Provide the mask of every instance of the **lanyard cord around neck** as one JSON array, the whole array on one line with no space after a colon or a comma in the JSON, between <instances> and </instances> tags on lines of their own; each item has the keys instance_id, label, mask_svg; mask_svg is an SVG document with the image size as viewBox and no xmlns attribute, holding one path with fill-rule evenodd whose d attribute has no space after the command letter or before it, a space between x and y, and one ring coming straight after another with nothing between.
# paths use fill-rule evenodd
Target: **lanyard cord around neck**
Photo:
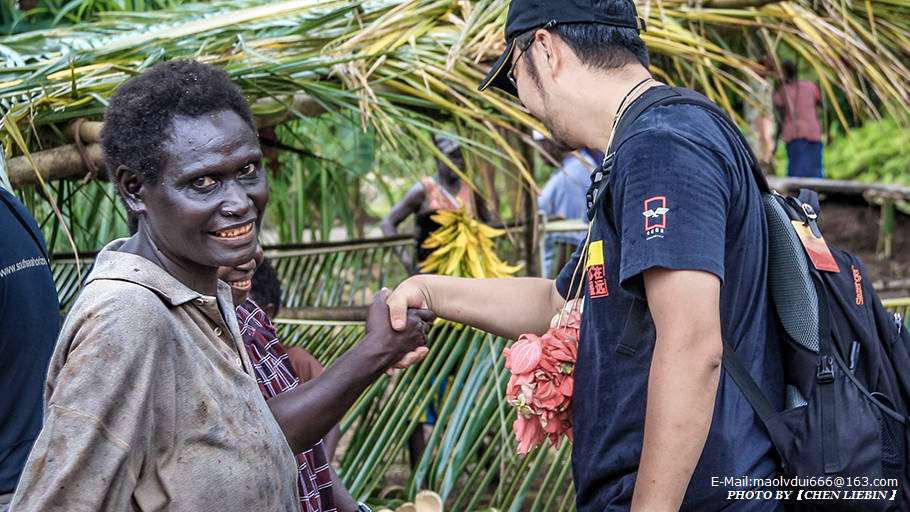
<instances>
[{"instance_id":1,"label":"lanyard cord around neck","mask_svg":"<svg viewBox=\"0 0 910 512\"><path fill-rule=\"evenodd\" d=\"M621 101L617 109L612 125L608 143L605 149L605 155L601 168L605 166L608 160L611 156L610 151L615 133L623 114L626 112L643 88L654 80L651 76L641 81L628 91ZM589 221L587 233L583 247L572 276L569 289L571 291L572 285L579 274L579 269L585 266L587 258L593 224L593 218ZM583 275L579 281L572 299L566 299L565 304L560 313L560 322L566 311L566 307L570 300L577 300L581 295ZM607 176L603 176L602 179L607 179Z\"/></svg>"},{"instance_id":2,"label":"lanyard cord around neck","mask_svg":"<svg viewBox=\"0 0 910 512\"><path fill-rule=\"evenodd\" d=\"M616 130L623 115L631 105L633 102L633 98L637 97L639 92L647 85L654 80L652 77L648 77L637 84L624 96L619 105L612 124L608 143L605 149L605 160L610 151Z\"/></svg>"}]
</instances>

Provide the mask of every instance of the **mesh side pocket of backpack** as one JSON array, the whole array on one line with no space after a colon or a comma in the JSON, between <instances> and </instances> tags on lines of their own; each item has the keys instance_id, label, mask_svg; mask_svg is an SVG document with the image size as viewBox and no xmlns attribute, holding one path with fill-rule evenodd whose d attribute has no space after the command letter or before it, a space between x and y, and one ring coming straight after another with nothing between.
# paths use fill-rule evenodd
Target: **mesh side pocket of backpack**
<instances>
[{"instance_id":1,"label":"mesh side pocket of backpack","mask_svg":"<svg viewBox=\"0 0 910 512\"><path fill-rule=\"evenodd\" d=\"M785 399L786 409L807 405L807 402L798 388L790 384L786 384L785 389Z\"/></svg>"},{"instance_id":2,"label":"mesh side pocket of backpack","mask_svg":"<svg viewBox=\"0 0 910 512\"><path fill-rule=\"evenodd\" d=\"M763 194L763 199L769 231L769 282L774 304L783 327L786 332L795 342L816 353L819 347L818 328L818 298L812 283L804 250L794 230L789 216L783 207L772 194Z\"/></svg>"}]
</instances>

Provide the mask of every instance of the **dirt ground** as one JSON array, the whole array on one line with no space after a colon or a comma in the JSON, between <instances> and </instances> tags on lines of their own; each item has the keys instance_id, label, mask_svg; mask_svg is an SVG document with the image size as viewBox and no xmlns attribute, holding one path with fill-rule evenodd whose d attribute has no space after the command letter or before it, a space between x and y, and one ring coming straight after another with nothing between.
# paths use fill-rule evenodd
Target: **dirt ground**
<instances>
[{"instance_id":1,"label":"dirt ground","mask_svg":"<svg viewBox=\"0 0 910 512\"><path fill-rule=\"evenodd\" d=\"M856 197L828 196L822 201L819 216L819 226L826 240L831 244L843 250L853 253L863 261L870 277L883 298L910 296L910 286L906 283L910 278L910 217L895 210L895 230L893 236L893 258L887 261L880 259L877 249L880 230L880 208ZM892 286L896 281L906 281L900 286Z\"/></svg>"}]
</instances>

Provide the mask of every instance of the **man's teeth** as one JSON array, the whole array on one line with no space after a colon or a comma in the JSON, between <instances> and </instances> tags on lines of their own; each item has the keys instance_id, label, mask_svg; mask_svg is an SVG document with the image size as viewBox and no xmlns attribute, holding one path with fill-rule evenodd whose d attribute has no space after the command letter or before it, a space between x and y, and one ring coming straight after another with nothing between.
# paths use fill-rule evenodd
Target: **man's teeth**
<instances>
[{"instance_id":1,"label":"man's teeth","mask_svg":"<svg viewBox=\"0 0 910 512\"><path fill-rule=\"evenodd\" d=\"M236 237L248 233L252 228L254 224L251 223L244 226L237 228L228 230L216 231L216 236L225 238Z\"/></svg>"},{"instance_id":2,"label":"man's teeth","mask_svg":"<svg viewBox=\"0 0 910 512\"><path fill-rule=\"evenodd\" d=\"M230 283L231 287L244 289L247 288L251 286L251 280L245 280L241 281L234 281Z\"/></svg>"}]
</instances>

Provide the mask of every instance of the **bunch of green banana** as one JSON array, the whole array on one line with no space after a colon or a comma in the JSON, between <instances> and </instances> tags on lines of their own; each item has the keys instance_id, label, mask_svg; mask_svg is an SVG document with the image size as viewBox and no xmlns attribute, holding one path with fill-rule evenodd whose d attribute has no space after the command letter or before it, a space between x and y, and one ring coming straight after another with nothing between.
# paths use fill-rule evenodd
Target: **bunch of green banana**
<instances>
[{"instance_id":1,"label":"bunch of green banana","mask_svg":"<svg viewBox=\"0 0 910 512\"><path fill-rule=\"evenodd\" d=\"M482 278L510 277L522 267L509 265L500 260L493 250L493 243L491 239L504 234L504 230L492 228L476 220L463 207L457 211L439 211L430 218L441 225L421 244L424 248L435 249L425 261L421 262L421 271L452 276Z\"/></svg>"}]
</instances>

